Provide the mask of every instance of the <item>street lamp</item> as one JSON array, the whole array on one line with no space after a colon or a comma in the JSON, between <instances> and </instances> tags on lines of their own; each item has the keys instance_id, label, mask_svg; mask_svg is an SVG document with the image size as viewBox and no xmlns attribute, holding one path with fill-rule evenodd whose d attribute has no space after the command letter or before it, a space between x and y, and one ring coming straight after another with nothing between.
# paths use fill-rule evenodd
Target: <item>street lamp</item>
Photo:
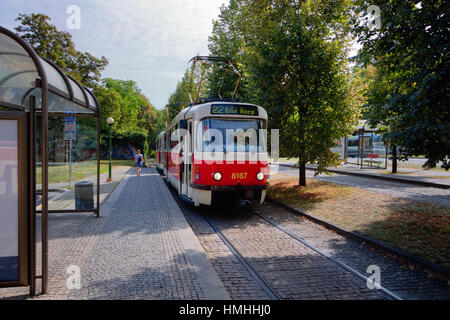
<instances>
[{"instance_id":1,"label":"street lamp","mask_svg":"<svg viewBox=\"0 0 450 320\"><path fill-rule=\"evenodd\" d=\"M112 158L112 125L114 124L114 120L112 117L108 117L110 118L107 118L107 123L109 126L109 176L107 180L108 182L112 181L112 164L111 166Z\"/></svg>"}]
</instances>

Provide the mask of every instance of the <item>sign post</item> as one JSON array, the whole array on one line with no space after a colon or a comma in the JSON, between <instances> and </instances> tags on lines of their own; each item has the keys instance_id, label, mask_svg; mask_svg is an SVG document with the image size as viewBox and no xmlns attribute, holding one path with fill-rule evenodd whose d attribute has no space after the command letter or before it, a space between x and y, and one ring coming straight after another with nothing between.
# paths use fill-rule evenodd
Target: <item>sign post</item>
<instances>
[{"instance_id":1,"label":"sign post","mask_svg":"<svg viewBox=\"0 0 450 320\"><path fill-rule=\"evenodd\" d=\"M64 119L64 139L69 141L69 186L73 185L72 184L72 141L76 139L76 117L74 116L66 116ZM70 114L72 113L67 113Z\"/></svg>"}]
</instances>

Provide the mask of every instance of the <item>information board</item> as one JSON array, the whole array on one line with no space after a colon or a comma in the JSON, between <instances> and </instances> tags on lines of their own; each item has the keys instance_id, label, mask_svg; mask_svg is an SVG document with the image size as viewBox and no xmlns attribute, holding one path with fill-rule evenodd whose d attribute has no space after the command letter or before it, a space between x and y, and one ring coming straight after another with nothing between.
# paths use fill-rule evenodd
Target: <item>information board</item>
<instances>
[{"instance_id":1,"label":"information board","mask_svg":"<svg viewBox=\"0 0 450 320\"><path fill-rule=\"evenodd\" d=\"M67 116L65 117L64 118L64 139L67 140L76 140L76 117L72 116Z\"/></svg>"},{"instance_id":2,"label":"information board","mask_svg":"<svg viewBox=\"0 0 450 320\"><path fill-rule=\"evenodd\" d=\"M0 282L11 282L19 280L19 222L18 173L18 120L8 120L0 119Z\"/></svg>"}]
</instances>

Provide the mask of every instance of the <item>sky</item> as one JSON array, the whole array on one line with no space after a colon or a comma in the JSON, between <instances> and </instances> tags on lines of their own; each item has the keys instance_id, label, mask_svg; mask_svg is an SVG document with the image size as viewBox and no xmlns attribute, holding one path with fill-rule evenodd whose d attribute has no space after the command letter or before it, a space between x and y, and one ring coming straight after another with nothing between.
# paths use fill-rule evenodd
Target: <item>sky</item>
<instances>
[{"instance_id":1,"label":"sky","mask_svg":"<svg viewBox=\"0 0 450 320\"><path fill-rule=\"evenodd\" d=\"M217 19L221 6L229 0L64 0L0 0L0 25L11 30L17 25L16 19L19 13L42 13L48 15L57 29L70 32L78 51L87 51L97 57L105 56L109 61L108 67L103 71L102 76L125 80L134 80L153 105L159 109L165 106L171 93L175 90L177 83L182 77L190 59L197 54L208 55L208 38L212 30L212 20ZM72 4L80 8L79 30L71 17L74 11L66 12Z\"/></svg>"}]
</instances>

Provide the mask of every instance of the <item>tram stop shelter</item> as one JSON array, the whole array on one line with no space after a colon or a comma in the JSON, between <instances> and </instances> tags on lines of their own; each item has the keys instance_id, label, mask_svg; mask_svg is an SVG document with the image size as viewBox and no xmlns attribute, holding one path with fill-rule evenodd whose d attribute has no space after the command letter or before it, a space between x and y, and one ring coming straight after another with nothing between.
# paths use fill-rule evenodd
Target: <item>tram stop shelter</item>
<instances>
[{"instance_id":1,"label":"tram stop shelter","mask_svg":"<svg viewBox=\"0 0 450 320\"><path fill-rule=\"evenodd\" d=\"M382 140L382 135L378 134L379 128L374 128L369 125L367 120L361 120L358 125L357 130L352 136L345 138L345 148L344 155L345 164L353 164L358 166L362 169L387 169L388 148L387 144Z\"/></svg>"},{"instance_id":2,"label":"tram stop shelter","mask_svg":"<svg viewBox=\"0 0 450 320\"><path fill-rule=\"evenodd\" d=\"M52 62L42 58L22 39L11 31L0 26L0 287L29 286L31 295L36 294L36 280L42 279L42 293L47 293L48 267L48 213L64 213L91 212L99 217L100 173L99 145L100 109L94 95L77 81L67 75ZM41 264L36 258L38 240L36 230L38 224L41 228ZM85 195L85 199L75 198L81 189ZM41 274L37 275L37 269L41 269Z\"/></svg>"}]
</instances>

